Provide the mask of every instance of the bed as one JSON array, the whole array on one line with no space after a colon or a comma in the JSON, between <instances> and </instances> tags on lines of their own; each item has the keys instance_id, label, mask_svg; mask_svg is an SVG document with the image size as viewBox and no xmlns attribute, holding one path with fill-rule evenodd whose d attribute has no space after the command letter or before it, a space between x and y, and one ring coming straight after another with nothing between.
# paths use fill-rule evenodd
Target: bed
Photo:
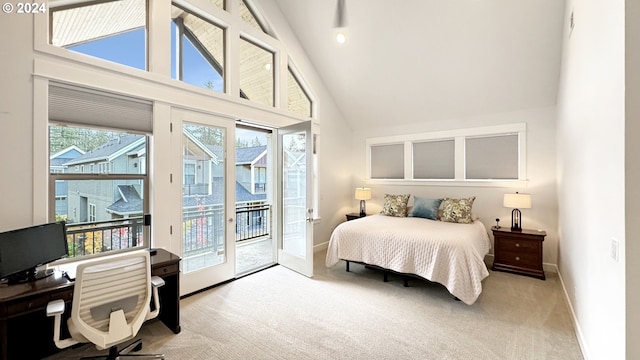
<instances>
[{"instance_id":1,"label":"bed","mask_svg":"<svg viewBox=\"0 0 640 360\"><path fill-rule=\"evenodd\" d=\"M451 294L469 306L474 303L482 292L482 280L489 275L484 259L490 248L490 241L485 227L478 219L468 224L454 223L417 217L397 217L377 214L342 223L335 228L329 242L326 259L326 267L332 267L341 260L366 264L404 274L411 274L444 285Z\"/></svg>"}]
</instances>

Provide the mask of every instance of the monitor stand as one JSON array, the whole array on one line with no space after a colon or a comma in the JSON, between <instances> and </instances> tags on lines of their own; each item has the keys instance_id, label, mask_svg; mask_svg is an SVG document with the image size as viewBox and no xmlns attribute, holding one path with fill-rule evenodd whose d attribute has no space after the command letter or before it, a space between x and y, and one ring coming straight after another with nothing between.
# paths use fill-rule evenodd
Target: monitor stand
<instances>
[{"instance_id":1,"label":"monitor stand","mask_svg":"<svg viewBox=\"0 0 640 360\"><path fill-rule=\"evenodd\" d=\"M54 274L55 270L53 269L45 269L39 272L36 268L32 268L32 269L15 274L7 277L7 284L17 284L29 282L39 280L45 278Z\"/></svg>"}]
</instances>

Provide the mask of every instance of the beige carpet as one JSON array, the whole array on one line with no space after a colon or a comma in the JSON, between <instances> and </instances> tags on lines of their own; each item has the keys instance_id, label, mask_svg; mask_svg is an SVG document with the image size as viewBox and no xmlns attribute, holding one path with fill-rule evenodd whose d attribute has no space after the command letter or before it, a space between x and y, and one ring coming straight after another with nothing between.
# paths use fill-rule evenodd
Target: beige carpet
<instances>
[{"instance_id":1,"label":"beige carpet","mask_svg":"<svg viewBox=\"0 0 640 360\"><path fill-rule=\"evenodd\" d=\"M582 357L557 275L549 273L546 281L494 271L483 283L484 292L472 307L454 300L443 286L413 279L406 289L400 277L391 275L389 283L384 283L380 272L352 264L350 273L345 272L343 263L329 269L324 267L324 253L318 253L316 260L315 276L311 280L280 266L274 267L181 300L181 333L175 336L162 323L155 321L146 324L141 332L144 343L144 352L162 352L169 359L436 359L573 360ZM97 353L91 345L68 350L47 359L70 359Z\"/></svg>"}]
</instances>

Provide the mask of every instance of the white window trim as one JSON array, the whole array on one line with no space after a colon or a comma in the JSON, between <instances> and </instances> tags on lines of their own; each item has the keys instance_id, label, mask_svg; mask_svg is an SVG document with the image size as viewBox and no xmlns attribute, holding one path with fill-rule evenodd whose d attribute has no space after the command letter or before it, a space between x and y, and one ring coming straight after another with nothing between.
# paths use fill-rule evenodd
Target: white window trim
<instances>
[{"instance_id":1,"label":"white window trim","mask_svg":"<svg viewBox=\"0 0 640 360\"><path fill-rule=\"evenodd\" d=\"M526 170L526 123L521 123L501 125L421 133L370 138L365 141L366 147L365 151L366 175L365 180L366 184L390 185L402 185L406 186L417 185L444 186L504 187L524 187L528 182ZM514 134L519 134L519 167L517 180L465 180L465 138ZM454 162L455 170L455 178L450 180L413 179L413 169L412 146L414 142L441 140L450 140L454 138L455 156ZM378 145L387 145L404 143L404 179L374 179L370 178L371 170L371 147Z\"/></svg>"}]
</instances>

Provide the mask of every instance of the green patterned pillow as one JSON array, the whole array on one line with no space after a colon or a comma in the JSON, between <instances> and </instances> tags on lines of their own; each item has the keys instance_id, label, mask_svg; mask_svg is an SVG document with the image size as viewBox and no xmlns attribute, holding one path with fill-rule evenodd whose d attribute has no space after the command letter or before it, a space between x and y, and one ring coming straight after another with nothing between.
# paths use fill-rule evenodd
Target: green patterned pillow
<instances>
[{"instance_id":1,"label":"green patterned pillow","mask_svg":"<svg viewBox=\"0 0 640 360\"><path fill-rule=\"evenodd\" d=\"M469 224L473 222L471 213L474 200L475 200L475 196L467 198L459 199L455 199L445 198L441 205L442 211L441 220L447 222Z\"/></svg>"},{"instance_id":2,"label":"green patterned pillow","mask_svg":"<svg viewBox=\"0 0 640 360\"><path fill-rule=\"evenodd\" d=\"M384 204L382 209L381 214L389 216L402 217L406 217L408 212L408 206L407 206L410 195L411 194L395 195L384 194Z\"/></svg>"}]
</instances>

